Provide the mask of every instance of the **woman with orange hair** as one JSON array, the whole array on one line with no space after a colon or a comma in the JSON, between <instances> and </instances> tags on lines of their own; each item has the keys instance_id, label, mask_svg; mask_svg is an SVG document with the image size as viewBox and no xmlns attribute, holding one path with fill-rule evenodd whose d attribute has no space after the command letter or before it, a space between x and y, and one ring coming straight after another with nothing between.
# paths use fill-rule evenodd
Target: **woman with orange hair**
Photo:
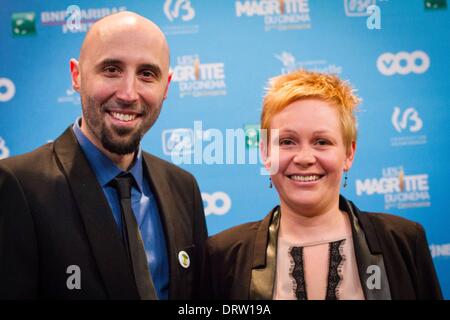
<instances>
[{"instance_id":1,"label":"woman with orange hair","mask_svg":"<svg viewBox=\"0 0 450 320\"><path fill-rule=\"evenodd\" d=\"M341 180L344 175L344 188L347 183L346 173L351 168L355 154L357 133L354 112L359 102L349 84L332 75L300 70L272 79L264 100L260 127L268 131L266 140L261 143L266 166L270 170L271 182L278 194L280 203L261 221L243 224L217 234L208 240L208 280L210 297L221 299L339 299L441 299L442 296L423 228L419 224L388 214L362 212L350 201L340 195Z\"/></svg>"}]
</instances>

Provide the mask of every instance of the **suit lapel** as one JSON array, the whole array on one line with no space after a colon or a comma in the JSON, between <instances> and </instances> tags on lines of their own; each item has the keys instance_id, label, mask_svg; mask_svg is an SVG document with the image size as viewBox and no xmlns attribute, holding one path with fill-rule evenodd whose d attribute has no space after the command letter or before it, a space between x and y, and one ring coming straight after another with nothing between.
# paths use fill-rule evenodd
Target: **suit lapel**
<instances>
[{"instance_id":1,"label":"suit lapel","mask_svg":"<svg viewBox=\"0 0 450 320\"><path fill-rule=\"evenodd\" d=\"M366 300L391 300L390 288L383 257L373 225L368 221L365 218L354 204L340 196L340 209L345 211L349 214L352 230L354 248L361 284Z\"/></svg>"},{"instance_id":2,"label":"suit lapel","mask_svg":"<svg viewBox=\"0 0 450 320\"><path fill-rule=\"evenodd\" d=\"M280 222L280 212L277 206L264 218L259 227L256 235L250 285L249 293L246 298L250 298L252 300L271 300L273 296L273 292L276 279L276 270L277 248L278 234Z\"/></svg>"},{"instance_id":3,"label":"suit lapel","mask_svg":"<svg viewBox=\"0 0 450 320\"><path fill-rule=\"evenodd\" d=\"M71 129L69 128L54 142L54 151L61 164L84 224L89 242L109 298L114 299L139 299L130 268L120 236L109 205L100 186Z\"/></svg>"},{"instance_id":4,"label":"suit lapel","mask_svg":"<svg viewBox=\"0 0 450 320\"><path fill-rule=\"evenodd\" d=\"M180 292L185 286L178 274L178 251L180 248L176 235L184 234L179 223L177 223L177 209L175 208L173 199L171 196L172 193L170 188L168 178L164 176L163 171L152 158L152 156L146 153L143 153L144 164L144 172L148 178L153 193L157 202L159 212L164 230L165 238L168 252L169 270L169 299L177 299L177 297Z\"/></svg>"}]
</instances>

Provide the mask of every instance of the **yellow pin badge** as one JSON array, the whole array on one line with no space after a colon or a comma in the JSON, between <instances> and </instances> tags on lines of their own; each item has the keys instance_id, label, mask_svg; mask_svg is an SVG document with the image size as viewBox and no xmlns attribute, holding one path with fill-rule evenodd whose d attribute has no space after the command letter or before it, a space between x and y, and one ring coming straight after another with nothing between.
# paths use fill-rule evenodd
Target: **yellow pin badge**
<instances>
[{"instance_id":1,"label":"yellow pin badge","mask_svg":"<svg viewBox=\"0 0 450 320\"><path fill-rule=\"evenodd\" d=\"M180 251L178 255L178 259L180 264L183 268L189 268L190 264L190 258L188 254L184 251Z\"/></svg>"}]
</instances>

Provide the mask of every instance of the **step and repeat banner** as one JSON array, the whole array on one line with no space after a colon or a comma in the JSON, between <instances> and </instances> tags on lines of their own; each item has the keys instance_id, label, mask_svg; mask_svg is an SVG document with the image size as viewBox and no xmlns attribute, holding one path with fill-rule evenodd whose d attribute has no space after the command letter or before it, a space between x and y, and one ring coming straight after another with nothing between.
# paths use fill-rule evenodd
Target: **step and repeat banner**
<instances>
[{"instance_id":1,"label":"step and repeat banner","mask_svg":"<svg viewBox=\"0 0 450 320\"><path fill-rule=\"evenodd\" d=\"M450 122L450 17L447 0L228 0L76 1L2 0L0 14L0 159L27 152L54 139L81 114L80 97L72 90L69 72L69 59L78 56L82 40L92 24L103 16L122 10L134 11L154 21L166 34L171 50L172 83L160 117L143 141L142 148L195 174L201 188L209 231L213 234L237 224L261 219L278 201L275 190L270 188L258 153L259 121L264 90L270 77L301 68L336 74L350 81L363 101L358 112L358 141L356 158L343 194L364 210L392 213L421 223L426 230L431 251L446 299L450 298L450 205L448 192L450 152L449 126Z\"/></svg>"}]
</instances>

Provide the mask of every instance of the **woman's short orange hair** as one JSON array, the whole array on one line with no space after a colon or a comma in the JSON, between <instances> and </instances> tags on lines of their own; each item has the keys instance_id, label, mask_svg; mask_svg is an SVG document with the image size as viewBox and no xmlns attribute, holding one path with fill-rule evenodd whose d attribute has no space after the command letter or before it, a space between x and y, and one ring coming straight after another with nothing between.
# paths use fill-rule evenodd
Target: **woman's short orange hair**
<instances>
[{"instance_id":1,"label":"woman's short orange hair","mask_svg":"<svg viewBox=\"0 0 450 320\"><path fill-rule=\"evenodd\" d=\"M333 75L303 70L300 70L275 77L269 80L269 85L263 103L263 107L261 117L261 129L266 129L269 134L271 118L280 112L292 103L298 100L308 98L316 98L328 102L337 108L339 114L344 142L348 151L353 141L356 142L357 137L356 120L354 112L360 100L353 92L353 90L349 83L344 81Z\"/></svg>"}]
</instances>

